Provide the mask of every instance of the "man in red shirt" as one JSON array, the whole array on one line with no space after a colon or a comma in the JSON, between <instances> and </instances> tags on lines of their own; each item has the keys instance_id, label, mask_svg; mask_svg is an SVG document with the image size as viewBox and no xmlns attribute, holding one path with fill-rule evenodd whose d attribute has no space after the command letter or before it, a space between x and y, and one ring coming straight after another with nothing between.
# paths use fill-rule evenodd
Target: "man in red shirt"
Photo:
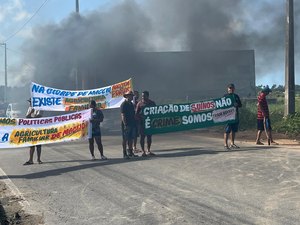
<instances>
[{"instance_id":1,"label":"man in red shirt","mask_svg":"<svg viewBox=\"0 0 300 225\"><path fill-rule=\"evenodd\" d=\"M268 142L268 146L269 145L272 143L277 144L277 143L273 141L272 134L271 121L270 121L268 104L266 98L266 97L272 90L267 86L264 88L263 88L258 97L257 110L257 128L258 132L257 133L256 144L259 145L263 145L263 144L260 140L262 132L265 131Z\"/></svg>"},{"instance_id":2,"label":"man in red shirt","mask_svg":"<svg viewBox=\"0 0 300 225\"><path fill-rule=\"evenodd\" d=\"M138 102L136 109L136 117L138 120L138 128L140 136L140 144L143 152L142 156L152 155L156 155L149 149L151 148L152 140L152 135L146 135L145 136L144 120L142 113L145 107L154 106L156 105L155 102L149 99L149 92L147 91L143 91L142 94L142 100ZM147 153L146 155L145 148L145 137L147 136Z\"/></svg>"}]
</instances>

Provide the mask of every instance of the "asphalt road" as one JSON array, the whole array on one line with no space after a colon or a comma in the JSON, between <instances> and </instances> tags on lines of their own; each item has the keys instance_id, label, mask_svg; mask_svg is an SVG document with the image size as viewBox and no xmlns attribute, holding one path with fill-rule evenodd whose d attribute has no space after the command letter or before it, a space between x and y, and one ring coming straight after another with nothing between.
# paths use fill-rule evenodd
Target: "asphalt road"
<instances>
[{"instance_id":1,"label":"asphalt road","mask_svg":"<svg viewBox=\"0 0 300 225\"><path fill-rule=\"evenodd\" d=\"M277 146L257 146L248 143L236 142L242 147L238 150L227 152L223 150L222 137L204 137L198 133L189 132L158 135L154 136L153 150L158 156L123 160L119 136L104 136L103 140L105 151L108 161L91 161L88 148L87 142L76 142L43 146L42 157L44 164L36 164L28 166L21 165L28 159L28 149L0 149L0 166L29 204L27 208L43 215L47 224L68 224L72 225L93 224L107 224L111 225L126 224L146 225L157 224L169 225L174 224L182 225L187 224L226 224L230 225L253 224L287 225L292 224L300 224L300 151L299 147ZM3 173L0 179L5 180Z\"/></svg>"}]
</instances>

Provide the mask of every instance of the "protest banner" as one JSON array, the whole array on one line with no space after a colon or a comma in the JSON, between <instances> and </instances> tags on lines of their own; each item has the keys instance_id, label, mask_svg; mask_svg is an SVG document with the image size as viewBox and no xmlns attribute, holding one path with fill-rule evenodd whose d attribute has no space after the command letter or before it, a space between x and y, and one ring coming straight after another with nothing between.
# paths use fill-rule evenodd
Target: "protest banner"
<instances>
[{"instance_id":1,"label":"protest banner","mask_svg":"<svg viewBox=\"0 0 300 225\"><path fill-rule=\"evenodd\" d=\"M85 110L73 113L58 116L37 118L12 118L0 117L0 148L16 148L29 146L43 144L48 144L71 141L80 139L84 140L88 138L89 130L89 121L91 117L91 109L87 109L89 110Z\"/></svg>"},{"instance_id":2,"label":"protest banner","mask_svg":"<svg viewBox=\"0 0 300 225\"><path fill-rule=\"evenodd\" d=\"M116 108L120 107L121 103L124 101L123 94L133 89L132 85L132 81L133 80L129 79L116 84L105 87L96 89L75 91L58 89L44 86L36 83L32 82L31 87L31 95L32 105L35 109L39 110L50 111L77 111L86 109L90 108L90 101L95 99L98 108L103 109Z\"/></svg>"},{"instance_id":3,"label":"protest banner","mask_svg":"<svg viewBox=\"0 0 300 225\"><path fill-rule=\"evenodd\" d=\"M142 112L144 120L145 132L147 134L165 133L179 131L201 128L219 125L227 123L236 121L236 109L233 104L234 99L230 96L231 97L223 97L221 98L191 103L179 104L167 104L150 107L145 107Z\"/></svg>"}]
</instances>

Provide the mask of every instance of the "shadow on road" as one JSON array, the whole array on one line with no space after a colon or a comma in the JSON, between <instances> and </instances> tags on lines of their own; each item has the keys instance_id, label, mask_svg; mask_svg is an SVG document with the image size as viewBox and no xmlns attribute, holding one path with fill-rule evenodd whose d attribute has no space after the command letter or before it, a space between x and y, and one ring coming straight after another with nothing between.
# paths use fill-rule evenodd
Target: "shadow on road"
<instances>
[{"instance_id":1,"label":"shadow on road","mask_svg":"<svg viewBox=\"0 0 300 225\"><path fill-rule=\"evenodd\" d=\"M235 149L228 150L224 150L204 148L174 148L168 149L158 150L159 154L158 157L176 157L189 156L205 154L212 154L227 153L238 152L255 151L268 150L276 148L278 148L278 146L258 146L260 147L255 146L251 147L243 147ZM164 152L161 154L159 153Z\"/></svg>"},{"instance_id":2,"label":"shadow on road","mask_svg":"<svg viewBox=\"0 0 300 225\"><path fill-rule=\"evenodd\" d=\"M94 161L88 160L74 160L56 161L52 161L44 162L43 164L66 163L71 163L75 162L80 163L86 163L79 165L62 168L54 169L46 171L36 172L28 174L20 175L14 175L0 176L0 180L6 179L8 177L12 179L36 179L43 178L51 176L56 176L60 175L64 173L86 169L94 168L96 167L109 165L127 163L145 160L153 160L161 158L184 157L195 156L205 154L215 154L224 153L228 154L236 152L257 151L267 150L273 148L277 148L274 146L262 146L258 147L245 147L229 151L219 150L215 150L204 148L206 149L196 148L177 148L158 150L156 151L157 155L156 156L138 157L133 158L129 159L118 158L114 158L107 160L98 160ZM35 165L28 165L33 167Z\"/></svg>"},{"instance_id":3,"label":"shadow on road","mask_svg":"<svg viewBox=\"0 0 300 225\"><path fill-rule=\"evenodd\" d=\"M182 157L193 156L205 154L216 154L219 152L217 151L212 150L197 148L171 148L173 149L168 149L158 150L157 153L158 153L156 157L166 157L164 158Z\"/></svg>"}]
</instances>

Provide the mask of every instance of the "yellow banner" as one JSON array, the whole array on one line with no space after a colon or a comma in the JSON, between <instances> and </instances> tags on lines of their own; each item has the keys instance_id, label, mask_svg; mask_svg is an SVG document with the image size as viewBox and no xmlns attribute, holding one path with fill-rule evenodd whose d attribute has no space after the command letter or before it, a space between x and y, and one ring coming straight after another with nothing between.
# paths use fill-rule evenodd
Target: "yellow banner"
<instances>
[{"instance_id":1,"label":"yellow banner","mask_svg":"<svg viewBox=\"0 0 300 225\"><path fill-rule=\"evenodd\" d=\"M0 135L0 148L6 148L23 147L42 144L46 144L70 141L84 139L88 139L89 127L89 121L91 117L91 110L89 109L87 110L81 111L74 113L51 117L39 118L0 118L0 124L1 128Z\"/></svg>"}]
</instances>

